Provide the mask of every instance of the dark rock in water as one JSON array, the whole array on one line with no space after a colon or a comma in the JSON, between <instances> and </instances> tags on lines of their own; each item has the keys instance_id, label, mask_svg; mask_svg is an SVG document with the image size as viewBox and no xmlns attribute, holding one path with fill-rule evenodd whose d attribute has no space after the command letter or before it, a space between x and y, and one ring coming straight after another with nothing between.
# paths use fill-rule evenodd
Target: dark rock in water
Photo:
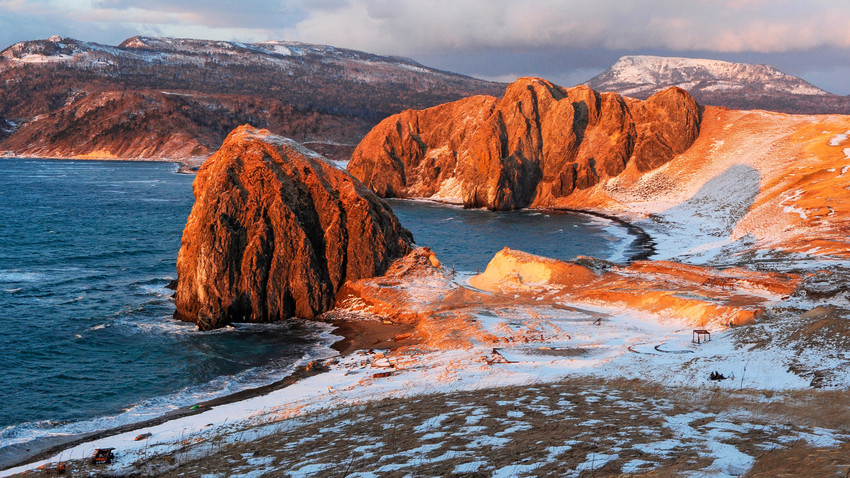
<instances>
[{"instance_id":1,"label":"dark rock in water","mask_svg":"<svg viewBox=\"0 0 850 478\"><path fill-rule=\"evenodd\" d=\"M175 290L176 292L178 284L179 280L177 279L173 279L164 287L168 288L166 289Z\"/></svg>"},{"instance_id":2,"label":"dark rock in water","mask_svg":"<svg viewBox=\"0 0 850 478\"><path fill-rule=\"evenodd\" d=\"M203 164L193 185L196 201L185 227L177 264L179 281L175 299L178 319L194 322L202 329L218 328L233 322L267 322L293 317L312 318L333 307L336 294L345 281L381 275L395 259L408 253L413 239L386 204L351 176L295 142L248 126L243 126L230 133L219 151Z\"/></svg>"},{"instance_id":3,"label":"dark rock in water","mask_svg":"<svg viewBox=\"0 0 850 478\"><path fill-rule=\"evenodd\" d=\"M599 93L585 86L566 89L538 78L523 78L508 86L503 98L476 96L420 111L409 110L385 119L366 136L354 152L348 170L379 195L387 197L423 197L460 202L469 207L486 207L495 211L531 207L557 207L561 199L623 173L630 167L635 175L659 167L689 148L699 134L702 108L683 89L671 88L642 101L622 97L614 93Z\"/></svg>"}]
</instances>

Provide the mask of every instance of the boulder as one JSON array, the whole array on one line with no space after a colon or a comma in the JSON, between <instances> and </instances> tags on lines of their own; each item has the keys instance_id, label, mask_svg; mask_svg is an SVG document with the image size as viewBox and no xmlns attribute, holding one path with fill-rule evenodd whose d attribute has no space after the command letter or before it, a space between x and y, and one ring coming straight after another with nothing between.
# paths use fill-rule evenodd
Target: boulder
<instances>
[{"instance_id":1,"label":"boulder","mask_svg":"<svg viewBox=\"0 0 850 478\"><path fill-rule=\"evenodd\" d=\"M312 318L333 307L336 293L346 281L381 275L396 258L403 256L411 250L412 236L399 222L387 204L347 173L295 142L246 125L231 132L220 149L202 165L193 185L196 201L185 227L177 262L176 318L197 323L200 329L213 329L235 322L267 322L293 317Z\"/></svg>"}]
</instances>

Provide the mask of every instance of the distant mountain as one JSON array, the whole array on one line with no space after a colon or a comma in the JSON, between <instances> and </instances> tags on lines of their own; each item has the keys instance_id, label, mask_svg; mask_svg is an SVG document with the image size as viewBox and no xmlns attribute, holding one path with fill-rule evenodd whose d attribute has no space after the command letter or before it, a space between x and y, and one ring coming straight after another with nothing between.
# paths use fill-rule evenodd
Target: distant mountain
<instances>
[{"instance_id":1,"label":"distant mountain","mask_svg":"<svg viewBox=\"0 0 850 478\"><path fill-rule=\"evenodd\" d=\"M382 118L409 108L425 108L475 94L502 95L504 85L432 69L408 59L383 56L326 46L280 41L251 44L185 39L133 37L114 47L55 36L48 39L18 43L0 52L0 115L14 122L13 132L0 133L0 150L22 155L53 157L108 157L158 159L180 159L205 156L216 150L233 127L248 123L294 139L331 156L345 160L359 140Z\"/></svg>"},{"instance_id":2,"label":"distant mountain","mask_svg":"<svg viewBox=\"0 0 850 478\"><path fill-rule=\"evenodd\" d=\"M783 73L772 66L730 62L715 60L652 56L624 56L604 72L588 81L587 85L600 91L612 91L628 96L644 99L661 90L674 86L685 89L701 103L727 107L735 109L760 109L794 113L837 113L850 114L850 98L832 94L813 85L798 77Z\"/></svg>"}]
</instances>

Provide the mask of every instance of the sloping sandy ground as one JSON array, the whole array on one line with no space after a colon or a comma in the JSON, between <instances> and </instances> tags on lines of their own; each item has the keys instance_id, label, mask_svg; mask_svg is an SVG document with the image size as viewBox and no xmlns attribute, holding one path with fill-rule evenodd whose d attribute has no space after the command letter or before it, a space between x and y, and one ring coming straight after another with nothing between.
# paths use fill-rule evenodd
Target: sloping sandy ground
<instances>
[{"instance_id":1,"label":"sloping sandy ground","mask_svg":"<svg viewBox=\"0 0 850 478\"><path fill-rule=\"evenodd\" d=\"M843 393L761 395L752 391L729 392L709 387L702 389L672 389L639 381L611 381L582 378L560 382L388 399L312 413L255 429L235 429L228 435L209 435L199 442L190 442L164 455L151 455L132 472L146 476L347 476L351 477L410 476L735 476L780 462L787 466L795 458L818 462L805 468L809 476L842 476L850 466L848 448L836 448L849 437L830 430L850 418L848 410L835 403L849 398ZM105 468L74 464L74 473L102 472ZM810 456L829 456L830 460L812 460Z\"/></svg>"}]
</instances>

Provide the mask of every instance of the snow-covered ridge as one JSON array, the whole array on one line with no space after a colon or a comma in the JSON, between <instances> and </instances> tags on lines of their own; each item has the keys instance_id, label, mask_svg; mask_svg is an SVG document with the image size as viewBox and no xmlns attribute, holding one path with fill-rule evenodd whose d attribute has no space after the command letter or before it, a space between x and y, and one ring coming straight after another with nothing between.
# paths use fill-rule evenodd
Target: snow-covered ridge
<instances>
[{"instance_id":1,"label":"snow-covered ridge","mask_svg":"<svg viewBox=\"0 0 850 478\"><path fill-rule=\"evenodd\" d=\"M606 91L617 91L623 94L638 94L672 86L678 86L690 91L696 90L713 91L732 91L746 88L767 93L779 93L799 95L831 95L827 91L820 89L800 78L786 74L769 65L738 63L716 60L673 57L645 56L624 56L606 71L586 83L595 89Z\"/></svg>"},{"instance_id":2,"label":"snow-covered ridge","mask_svg":"<svg viewBox=\"0 0 850 478\"><path fill-rule=\"evenodd\" d=\"M56 35L44 40L19 42L0 52L0 58L16 63L114 64L117 59L176 64L192 64L199 65L209 62L240 65L276 64L284 68L293 62L308 58L327 63L365 62L378 63L407 70L443 76L443 72L426 67L410 59L398 57L388 57L330 46L310 44L293 41L269 41L252 43L176 38L134 36L115 46L81 41Z\"/></svg>"}]
</instances>

